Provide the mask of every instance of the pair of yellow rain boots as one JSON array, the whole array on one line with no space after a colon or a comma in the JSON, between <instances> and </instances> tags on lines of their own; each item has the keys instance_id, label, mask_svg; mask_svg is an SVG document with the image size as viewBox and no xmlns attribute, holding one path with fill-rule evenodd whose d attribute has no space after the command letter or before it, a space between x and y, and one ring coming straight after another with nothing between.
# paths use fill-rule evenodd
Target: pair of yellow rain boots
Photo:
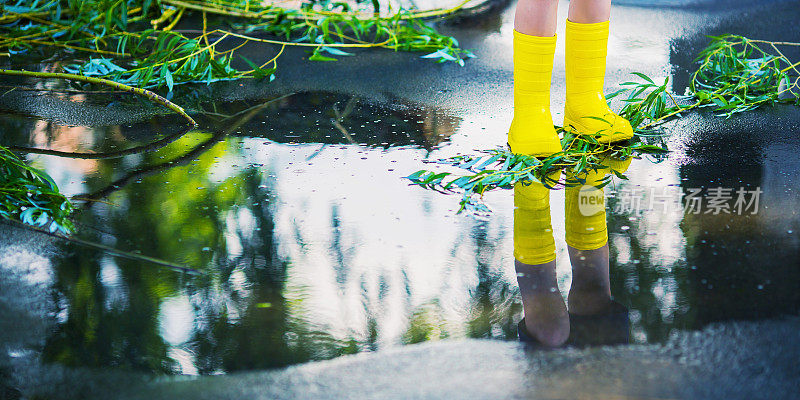
<instances>
[{"instance_id":1,"label":"pair of yellow rain boots","mask_svg":"<svg viewBox=\"0 0 800 400\"><path fill-rule=\"evenodd\" d=\"M611 111L603 94L609 27L609 22L583 24L566 21L566 101L564 115L564 127L581 135L594 136L600 143L610 143L630 139L633 135L632 127L628 121ZM561 144L554 128L550 111L550 86L556 42L556 37L541 37L523 34L514 30L514 117L508 135L508 143L513 153L545 157L561 151Z\"/></svg>"},{"instance_id":2,"label":"pair of yellow rain boots","mask_svg":"<svg viewBox=\"0 0 800 400\"><path fill-rule=\"evenodd\" d=\"M584 185L567 187L565 191L565 238L568 245L576 249L586 251L603 247L608 241L604 191L601 185L604 178L613 172L624 173L632 162L630 157L625 160L605 156L600 163L602 167L576 176L572 171L567 171L568 179L573 180L579 178L586 181ZM539 182L532 182L528 185L516 183L514 190L514 255L516 260L529 265L541 265L556 259L556 251L550 216L550 190ZM560 179L561 171L549 175L549 179L556 180Z\"/></svg>"}]
</instances>

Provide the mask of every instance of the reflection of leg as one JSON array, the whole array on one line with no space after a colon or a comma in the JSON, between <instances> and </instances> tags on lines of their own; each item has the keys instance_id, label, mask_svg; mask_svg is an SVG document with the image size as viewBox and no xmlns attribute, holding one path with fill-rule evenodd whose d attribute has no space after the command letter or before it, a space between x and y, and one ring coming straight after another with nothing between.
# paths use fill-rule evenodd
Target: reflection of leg
<instances>
[{"instance_id":1,"label":"reflection of leg","mask_svg":"<svg viewBox=\"0 0 800 400\"><path fill-rule=\"evenodd\" d=\"M603 189L598 189L591 184L602 177L603 173L591 172L586 177L587 185L568 187L565 194L566 202L565 208L566 218L566 238L573 274L572 284L568 298L571 314L589 314L602 311L610 304L609 261L606 218Z\"/></svg>"},{"instance_id":2,"label":"reflection of leg","mask_svg":"<svg viewBox=\"0 0 800 400\"><path fill-rule=\"evenodd\" d=\"M609 250L607 243L601 247L593 250L580 250L568 245L568 250L572 267L573 278L568 297L570 313L580 315L585 315L599 313L605 311L611 304L609 269Z\"/></svg>"},{"instance_id":3,"label":"reflection of leg","mask_svg":"<svg viewBox=\"0 0 800 400\"><path fill-rule=\"evenodd\" d=\"M525 315L525 327L530 334L545 346L557 346L565 342L569 334L569 320L565 304L558 289L555 270L555 246L551 226L549 200L550 191L540 183L533 183L527 187L520 184L515 185L514 238L515 267Z\"/></svg>"},{"instance_id":4,"label":"reflection of leg","mask_svg":"<svg viewBox=\"0 0 800 400\"><path fill-rule=\"evenodd\" d=\"M609 273L609 248L606 244L599 248L591 250L580 250L568 245L568 250L572 265L573 277L572 283L568 297L570 325L570 343L580 347L590 345L611 345L629 343L629 325L628 310L620 304L613 301L611 295Z\"/></svg>"},{"instance_id":5,"label":"reflection of leg","mask_svg":"<svg viewBox=\"0 0 800 400\"><path fill-rule=\"evenodd\" d=\"M569 335L569 322L568 313L562 295L558 289L555 270L555 260L545 264L532 265L524 264L515 259L515 269L517 273L517 278L523 303L525 327L529 334L545 346L554 347L561 345L566 341Z\"/></svg>"},{"instance_id":6,"label":"reflection of leg","mask_svg":"<svg viewBox=\"0 0 800 400\"><path fill-rule=\"evenodd\" d=\"M630 163L630 159L623 161L617 159L605 158L600 161L603 167L577 176L569 172L567 177L569 182L584 181L585 185L570 186L565 189L565 217L566 238L573 274L573 280L568 298L571 314L590 314L600 312L608 308L611 302L609 271L609 256L604 189L598 187L606 176L613 170L624 172Z\"/></svg>"}]
</instances>

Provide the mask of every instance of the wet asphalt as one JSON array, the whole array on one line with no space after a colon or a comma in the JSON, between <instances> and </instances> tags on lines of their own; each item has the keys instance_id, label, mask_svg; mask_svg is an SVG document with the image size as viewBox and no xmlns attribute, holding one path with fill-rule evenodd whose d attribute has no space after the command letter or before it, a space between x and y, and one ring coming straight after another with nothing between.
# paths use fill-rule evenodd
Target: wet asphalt
<instances>
[{"instance_id":1,"label":"wet asphalt","mask_svg":"<svg viewBox=\"0 0 800 400\"><path fill-rule=\"evenodd\" d=\"M572 398L792 399L800 388L798 294L788 286L764 296L736 289L750 280L797 281L800 264L800 160L800 109L782 106L760 110L726 120L697 112L670 124L672 161L686 178L711 186L762 185L769 208L756 219L718 219L702 216L682 223L697 234L687 253L693 262L714 266L699 281L730 284L695 288L708 307L694 310L705 323L702 330L675 334L663 343L576 350L532 351L516 343L481 340L434 342L295 366L275 371L238 373L223 377L154 380L134 374L90 371L37 363L23 356L26 348L41 343L54 316L46 314L49 302L47 260L53 253L50 241L4 227L1 239L3 276L0 280L0 328L4 331L6 378L30 397L57 398L105 397L113 389L119 398L465 398ZM404 102L439 108L466 119L478 118L488 130L465 141L453 140L453 151L502 143L511 114L511 27L513 4L484 15L462 20L442 28L479 56L464 67L431 63L405 53L365 51L336 63L307 63L302 52L288 52L281 61L280 78L270 85L222 83L209 86L207 96L216 101L264 99L285 93L322 90L384 103ZM612 88L636 70L652 76L673 76L674 91L683 92L695 53L707 43L704 35L732 32L759 39L794 41L800 40L800 2L709 1L619 2L613 9L607 87ZM129 124L149 119L161 110L115 104L78 103L29 93L12 93L0 98L0 107L72 125ZM553 110L563 106L563 45L560 41L554 75ZM754 248L747 237L755 231L762 238ZM252 60L264 49L244 49ZM8 398L18 395L17 389L4 389ZM561 2L560 19L566 16L566 2ZM641 180L650 179L642 167ZM737 303L728 300L734 297L746 299ZM740 271L752 266L751 274Z\"/></svg>"}]
</instances>

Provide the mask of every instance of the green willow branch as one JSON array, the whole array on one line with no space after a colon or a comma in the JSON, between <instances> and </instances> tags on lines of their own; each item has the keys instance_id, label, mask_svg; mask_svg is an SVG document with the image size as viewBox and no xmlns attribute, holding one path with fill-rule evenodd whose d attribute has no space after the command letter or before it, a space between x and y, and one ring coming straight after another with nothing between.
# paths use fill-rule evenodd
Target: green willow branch
<instances>
[{"instance_id":1,"label":"green willow branch","mask_svg":"<svg viewBox=\"0 0 800 400\"><path fill-rule=\"evenodd\" d=\"M102 85L141 96L157 104L165 107L178 114L185 119L186 119L190 127L195 127L197 124L192 117L187 114L182 107L175 104L163 97L149 90L130 86L120 83L100 78L86 76L66 73L33 72L32 71L16 70L0 69L0 75L16 76L20 76L36 78L52 78L69 80Z\"/></svg>"},{"instance_id":2,"label":"green willow branch","mask_svg":"<svg viewBox=\"0 0 800 400\"><path fill-rule=\"evenodd\" d=\"M525 155L513 154L507 149L484 150L478 155L461 155L432 162L466 170L466 174L420 170L405 177L414 185L447 194L461 193L459 213L467 209L475 215L487 215L491 210L482 202L482 195L487 191L498 189L512 189L515 183L540 182L550 188L585 184L582 178L586 173L603 168L600 162L605 157L625 158L647 156L658 163L669 151L663 138L666 133L659 126L689 111L703 107L710 107L720 116L728 118L737 113L752 110L763 105L780 103L800 105L800 98L794 91L800 92L800 76L789 76L789 70L800 74L797 68L800 63L788 59L778 46L800 46L800 43L753 40L737 35L713 36L711 42L698 56L699 67L693 74L685 97L669 92L668 79L659 85L643 73L632 73L644 81L621 83L621 89L606 96L609 100L627 93L627 98L621 99L624 104L619 114L632 123L635 135L633 140L609 145L599 143L590 137L576 135L558 126L563 151L542 159ZM598 183L602 187L614 178L627 179L624 175L615 172ZM552 180L552 175L562 170L572 171L564 180ZM758 45L769 45L774 53L766 51ZM680 105L678 99L688 101L687 105Z\"/></svg>"},{"instance_id":3,"label":"green willow branch","mask_svg":"<svg viewBox=\"0 0 800 400\"><path fill-rule=\"evenodd\" d=\"M198 1L200 2L176 0L160 0L164 3L181 8L203 11L224 16L262 19L272 14L281 12L286 10L271 3L264 5L247 3L246 7L242 7L238 4L221 2ZM314 20L332 16L374 18L376 14L381 14L376 10L379 6L377 1L373 0L373 10L369 12L350 12L346 11L336 12L308 9L301 9L298 15L290 15L286 18L305 20ZM464 0L453 7L445 9L437 9L421 11L410 10L406 13L397 12L402 19L434 18L449 15L464 9L471 0ZM251 9L261 10L258 12L248 11Z\"/></svg>"},{"instance_id":4,"label":"green willow branch","mask_svg":"<svg viewBox=\"0 0 800 400\"><path fill-rule=\"evenodd\" d=\"M186 135L194 127L188 126L177 132L152 142L146 144L112 152L90 153L70 152L20 146L4 146L9 150L19 153L40 154L67 158L84 159L92 159L96 160L120 158L129 155L155 151L162 148Z\"/></svg>"},{"instance_id":5,"label":"green willow branch","mask_svg":"<svg viewBox=\"0 0 800 400\"><path fill-rule=\"evenodd\" d=\"M5 25L0 26L0 53L14 59L25 53L47 54L43 50L67 49L77 51L85 57L70 57L72 64L62 66L64 72L101 78L137 87L152 89L167 87L169 99L175 85L193 82L209 83L217 81L250 78L274 80L278 60L286 47L308 48L310 61L336 61L338 56L352 56L346 50L353 48L382 48L398 51L429 52L423 57L438 62L455 62L463 66L465 60L475 55L461 48L455 38L441 34L424 21L445 17L467 9L470 0L465 0L451 8L421 11L400 9L383 15L367 9L364 2L354 4L329 0L311 0L296 8L280 7L275 4L237 0L120 0L113 2L102 0L55 0L42 4L34 0L17 0L15 5L0 5ZM267 62L244 60L251 69L231 66L236 51L246 44L280 45L280 52ZM202 14L202 32L198 35L190 35L188 30L177 32L172 30L182 18L186 19L192 13ZM212 36L221 36L213 42L208 39Z\"/></svg>"},{"instance_id":6,"label":"green willow branch","mask_svg":"<svg viewBox=\"0 0 800 400\"><path fill-rule=\"evenodd\" d=\"M66 234L72 230L72 224L69 218L74 206L60 192L54 181L45 173L27 165L7 149L0 145L0 218L20 222L28 225L46 228L51 232L60 231ZM40 78L56 78L103 85L144 97L179 114L188 121L188 126L182 134L196 126L196 122L179 106L160 96L146 89L137 88L99 78L63 73L51 73L16 70L0 69L0 75ZM125 150L111 154L71 154L83 158L105 158L122 156L133 152L150 150L162 146L175 139L175 137L169 137L139 148ZM64 156L69 154L49 150L15 148L16 150Z\"/></svg>"},{"instance_id":7,"label":"green willow branch","mask_svg":"<svg viewBox=\"0 0 800 400\"><path fill-rule=\"evenodd\" d=\"M800 105L800 97L793 95L795 91L800 92L800 72L797 68L800 63L789 59L777 46L800 46L800 43L756 40L737 35L728 34L712 38L711 42L700 54L696 60L701 64L693 74L688 91L694 102L653 119L642 128L652 127L667 121L683 112L706 106L713 106L718 111L724 111L723 116L729 117L736 113L752 110L764 104L775 103L786 103ZM759 44L768 45L775 54L761 48ZM787 74L791 69L797 76Z\"/></svg>"},{"instance_id":8,"label":"green willow branch","mask_svg":"<svg viewBox=\"0 0 800 400\"><path fill-rule=\"evenodd\" d=\"M45 172L32 167L26 164L12 152L0 146L0 220L14 220L26 224L43 228L51 232L60 231L67 234L72 228L72 223L69 217L73 211L73 205L65 196L61 194L54 180Z\"/></svg>"},{"instance_id":9,"label":"green willow branch","mask_svg":"<svg viewBox=\"0 0 800 400\"><path fill-rule=\"evenodd\" d=\"M39 233L73 243L78 245L95 249L119 257L137 261L142 261L169 268L179 272L195 275L203 275L204 273L195 268L140 254L123 251L103 244L85 240L79 238L67 236L66 235L39 228L16 221L7 219L0 219L0 223L3 223L23 229Z\"/></svg>"}]
</instances>

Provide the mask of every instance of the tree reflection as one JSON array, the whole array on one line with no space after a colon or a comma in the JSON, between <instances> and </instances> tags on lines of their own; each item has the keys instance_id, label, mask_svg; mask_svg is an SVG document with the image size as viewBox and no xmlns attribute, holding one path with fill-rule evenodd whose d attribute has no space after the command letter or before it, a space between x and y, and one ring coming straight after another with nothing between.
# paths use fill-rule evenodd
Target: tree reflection
<instances>
[{"instance_id":1,"label":"tree reflection","mask_svg":"<svg viewBox=\"0 0 800 400\"><path fill-rule=\"evenodd\" d=\"M78 196L87 202L77 217L82 238L198 268L205 274L192 278L130 260L119 259L66 245L67 255L58 261L55 288L58 298L60 324L45 345L44 359L72 366L104 367L109 366L162 373L190 373L209 374L247 369L270 368L377 348L381 328L374 310L382 308L364 295L365 326L339 336L308 319L310 288L287 284L291 272L305 267L279 254L275 231L275 201L270 170L260 165L236 166L244 157L242 142L237 138L257 123L271 121L270 140L342 143L343 138L325 138L320 127L301 125L310 119L291 114L301 104L323 100L337 109L341 97L310 94L297 99L285 98L245 108L235 104L223 105L203 119L205 128L187 133L162 148L144 152L133 158L95 161L94 174L85 178L86 194ZM385 146L419 143L430 149L452 134L460 121L439 112L404 106L385 108L354 102L350 112L339 121L358 144ZM353 272L349 264L356 245L342 239L340 211L333 205L330 246L337 285L360 280L365 293L365 276ZM381 275L377 302L385 302L389 278ZM168 304L187 301L188 307L170 310ZM308 129L301 137L291 137L291 129ZM187 337L174 336L176 328L189 333ZM277 136L282 128L290 129L285 138ZM146 135L141 136L143 143L151 139Z\"/></svg>"}]
</instances>

